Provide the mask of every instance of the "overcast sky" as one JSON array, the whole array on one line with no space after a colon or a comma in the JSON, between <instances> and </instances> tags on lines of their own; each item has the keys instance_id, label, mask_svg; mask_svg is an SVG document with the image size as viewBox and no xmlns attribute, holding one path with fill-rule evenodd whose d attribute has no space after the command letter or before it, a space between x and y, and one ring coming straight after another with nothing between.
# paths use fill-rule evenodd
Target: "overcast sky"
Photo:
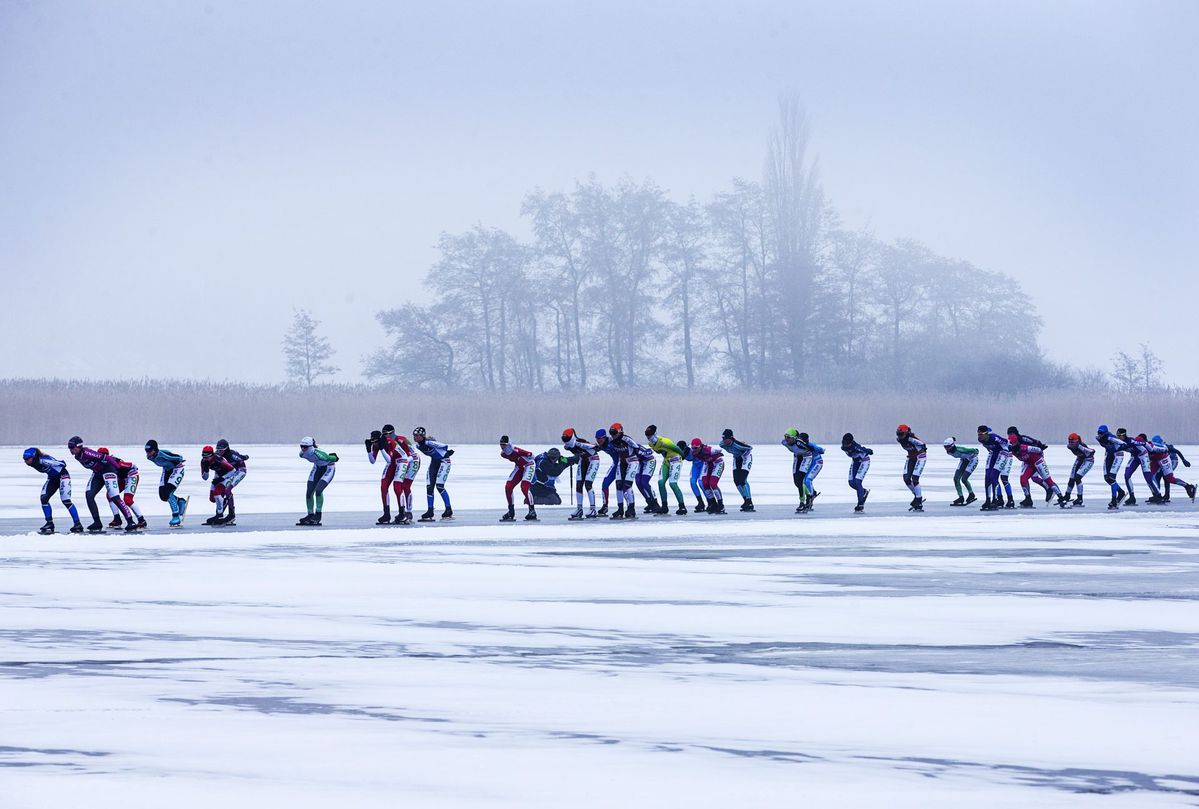
<instances>
[{"instance_id":1,"label":"overcast sky","mask_svg":"<svg viewBox=\"0 0 1199 809\"><path fill-rule=\"evenodd\" d=\"M652 178L678 198L706 198L736 176L758 178L779 92L799 91L809 112L826 190L850 226L868 226L881 237L912 236L940 252L1018 277L1045 320L1043 343L1052 360L1102 366L1115 350L1150 342L1176 383L1199 384L1194 320L1199 242L1199 2L840 2L338 2L47 2L0 0L0 267L7 296L7 349L0 354L0 376L183 377L280 381L279 339L295 306L313 309L337 349L344 381L358 381L361 356L384 341L373 315L379 308L420 295L436 237L480 222L527 233L518 208L526 190L567 188L593 171L603 180Z\"/></svg>"}]
</instances>

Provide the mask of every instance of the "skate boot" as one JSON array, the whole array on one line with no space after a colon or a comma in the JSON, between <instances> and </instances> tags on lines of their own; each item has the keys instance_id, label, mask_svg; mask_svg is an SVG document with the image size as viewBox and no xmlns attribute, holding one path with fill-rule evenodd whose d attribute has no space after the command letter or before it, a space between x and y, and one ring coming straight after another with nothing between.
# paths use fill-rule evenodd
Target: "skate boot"
<instances>
[{"instance_id":1,"label":"skate boot","mask_svg":"<svg viewBox=\"0 0 1199 809\"><path fill-rule=\"evenodd\" d=\"M500 518L500 522L513 522L515 519L515 513L514 506L510 506L506 513Z\"/></svg>"},{"instance_id":2,"label":"skate boot","mask_svg":"<svg viewBox=\"0 0 1199 809\"><path fill-rule=\"evenodd\" d=\"M116 529L122 526L123 522L120 516L114 516L112 520L108 524L108 528Z\"/></svg>"},{"instance_id":3,"label":"skate boot","mask_svg":"<svg viewBox=\"0 0 1199 809\"><path fill-rule=\"evenodd\" d=\"M678 507L675 512L675 514L681 516L690 513L686 506L680 503Z\"/></svg>"},{"instance_id":4,"label":"skate boot","mask_svg":"<svg viewBox=\"0 0 1199 809\"><path fill-rule=\"evenodd\" d=\"M1078 508L1085 507L1083 497L1080 495L1073 500L1073 507Z\"/></svg>"},{"instance_id":5,"label":"skate boot","mask_svg":"<svg viewBox=\"0 0 1199 809\"><path fill-rule=\"evenodd\" d=\"M1056 504L1059 508L1063 509L1072 508L1072 501L1064 495L1058 495L1058 498Z\"/></svg>"},{"instance_id":6,"label":"skate boot","mask_svg":"<svg viewBox=\"0 0 1199 809\"><path fill-rule=\"evenodd\" d=\"M168 524L170 528L180 528L182 524L182 521L179 515L173 515Z\"/></svg>"},{"instance_id":7,"label":"skate boot","mask_svg":"<svg viewBox=\"0 0 1199 809\"><path fill-rule=\"evenodd\" d=\"M177 499L179 510L178 515L181 521L182 521L186 514L189 501L189 497L179 497Z\"/></svg>"},{"instance_id":8,"label":"skate boot","mask_svg":"<svg viewBox=\"0 0 1199 809\"><path fill-rule=\"evenodd\" d=\"M970 492L967 497L965 501L965 505L969 505L977 501L978 498L976 496L973 492Z\"/></svg>"},{"instance_id":9,"label":"skate boot","mask_svg":"<svg viewBox=\"0 0 1199 809\"><path fill-rule=\"evenodd\" d=\"M538 516L535 511L535 509L531 504L528 508L528 512L525 517L525 521L538 521Z\"/></svg>"},{"instance_id":10,"label":"skate boot","mask_svg":"<svg viewBox=\"0 0 1199 809\"><path fill-rule=\"evenodd\" d=\"M435 515L434 509L430 508L425 512L423 513L419 519L419 521L424 522L429 522L434 521Z\"/></svg>"},{"instance_id":11,"label":"skate boot","mask_svg":"<svg viewBox=\"0 0 1199 809\"><path fill-rule=\"evenodd\" d=\"M1129 495L1123 489L1118 487L1116 497L1117 505L1121 504Z\"/></svg>"},{"instance_id":12,"label":"skate boot","mask_svg":"<svg viewBox=\"0 0 1199 809\"><path fill-rule=\"evenodd\" d=\"M87 528L88 533L104 533L104 525L98 520L94 520Z\"/></svg>"},{"instance_id":13,"label":"skate boot","mask_svg":"<svg viewBox=\"0 0 1199 809\"><path fill-rule=\"evenodd\" d=\"M814 501L821 493L817 491L813 491L808 497L806 506L806 510L809 511L813 510L814 506Z\"/></svg>"},{"instance_id":14,"label":"skate boot","mask_svg":"<svg viewBox=\"0 0 1199 809\"><path fill-rule=\"evenodd\" d=\"M576 511L571 514L568 519L572 521L580 520L584 520L584 513L581 504L576 510Z\"/></svg>"},{"instance_id":15,"label":"skate boot","mask_svg":"<svg viewBox=\"0 0 1199 809\"><path fill-rule=\"evenodd\" d=\"M626 520L632 520L637 519L637 516L635 504L636 503L630 502L626 510L625 517Z\"/></svg>"},{"instance_id":16,"label":"skate boot","mask_svg":"<svg viewBox=\"0 0 1199 809\"><path fill-rule=\"evenodd\" d=\"M318 511L313 515L313 519L311 523L312 526L322 526L322 513Z\"/></svg>"},{"instance_id":17,"label":"skate boot","mask_svg":"<svg viewBox=\"0 0 1199 809\"><path fill-rule=\"evenodd\" d=\"M1004 509L1010 509L1015 510L1016 506L1014 499L1008 499L1004 505Z\"/></svg>"},{"instance_id":18,"label":"skate boot","mask_svg":"<svg viewBox=\"0 0 1199 809\"><path fill-rule=\"evenodd\" d=\"M741 507L741 511L746 512L754 512L755 509L752 498L747 498L743 503Z\"/></svg>"},{"instance_id":19,"label":"skate boot","mask_svg":"<svg viewBox=\"0 0 1199 809\"><path fill-rule=\"evenodd\" d=\"M609 520L624 520L625 518L624 506L621 504L614 513L610 515Z\"/></svg>"},{"instance_id":20,"label":"skate boot","mask_svg":"<svg viewBox=\"0 0 1199 809\"><path fill-rule=\"evenodd\" d=\"M124 526L124 531L127 533L134 533L140 530L138 524L131 520Z\"/></svg>"},{"instance_id":21,"label":"skate boot","mask_svg":"<svg viewBox=\"0 0 1199 809\"><path fill-rule=\"evenodd\" d=\"M309 526L314 525L314 515L308 514L297 521L296 526Z\"/></svg>"},{"instance_id":22,"label":"skate boot","mask_svg":"<svg viewBox=\"0 0 1199 809\"><path fill-rule=\"evenodd\" d=\"M40 535L49 535L55 533L55 528L54 524L52 520L48 520L42 527L37 530Z\"/></svg>"},{"instance_id":23,"label":"skate boot","mask_svg":"<svg viewBox=\"0 0 1199 809\"><path fill-rule=\"evenodd\" d=\"M1123 505L1132 506L1137 506L1138 502L1134 494L1129 493L1126 499L1124 500Z\"/></svg>"},{"instance_id":24,"label":"skate boot","mask_svg":"<svg viewBox=\"0 0 1199 809\"><path fill-rule=\"evenodd\" d=\"M723 515L727 513L724 504L722 500L716 502L716 509L710 513L717 515Z\"/></svg>"},{"instance_id":25,"label":"skate boot","mask_svg":"<svg viewBox=\"0 0 1199 809\"><path fill-rule=\"evenodd\" d=\"M442 521L452 521L454 518L452 508L446 508L443 512L441 518Z\"/></svg>"},{"instance_id":26,"label":"skate boot","mask_svg":"<svg viewBox=\"0 0 1199 809\"><path fill-rule=\"evenodd\" d=\"M144 516L138 518L137 523L137 529L144 529L148 528L148 524Z\"/></svg>"},{"instance_id":27,"label":"skate boot","mask_svg":"<svg viewBox=\"0 0 1199 809\"><path fill-rule=\"evenodd\" d=\"M996 511L999 507L995 500L987 499L980 508L980 511Z\"/></svg>"},{"instance_id":28,"label":"skate boot","mask_svg":"<svg viewBox=\"0 0 1199 809\"><path fill-rule=\"evenodd\" d=\"M923 508L924 498L920 497L914 497L909 507L909 512L922 512Z\"/></svg>"},{"instance_id":29,"label":"skate boot","mask_svg":"<svg viewBox=\"0 0 1199 809\"><path fill-rule=\"evenodd\" d=\"M707 505L702 499L697 501L696 505L693 511L695 513L706 513L707 509Z\"/></svg>"},{"instance_id":30,"label":"skate boot","mask_svg":"<svg viewBox=\"0 0 1199 809\"><path fill-rule=\"evenodd\" d=\"M1157 495L1153 495L1148 498L1146 502L1148 504L1162 504L1165 502L1161 496Z\"/></svg>"},{"instance_id":31,"label":"skate boot","mask_svg":"<svg viewBox=\"0 0 1199 809\"><path fill-rule=\"evenodd\" d=\"M608 516L608 506L605 502L597 512L593 506L591 510L596 517Z\"/></svg>"},{"instance_id":32,"label":"skate boot","mask_svg":"<svg viewBox=\"0 0 1199 809\"><path fill-rule=\"evenodd\" d=\"M600 511L599 513L593 505L589 510L585 516L586 519L596 519L601 516Z\"/></svg>"},{"instance_id":33,"label":"skate boot","mask_svg":"<svg viewBox=\"0 0 1199 809\"><path fill-rule=\"evenodd\" d=\"M204 525L210 526L219 525L223 518L223 515L219 514L215 514L204 521Z\"/></svg>"},{"instance_id":34,"label":"skate boot","mask_svg":"<svg viewBox=\"0 0 1199 809\"><path fill-rule=\"evenodd\" d=\"M216 525L223 527L228 527L236 525L236 515L234 510L230 510L228 514L220 518Z\"/></svg>"},{"instance_id":35,"label":"skate boot","mask_svg":"<svg viewBox=\"0 0 1199 809\"><path fill-rule=\"evenodd\" d=\"M1029 509L1035 508L1035 506L1031 496L1026 496L1019 504L1020 508Z\"/></svg>"},{"instance_id":36,"label":"skate boot","mask_svg":"<svg viewBox=\"0 0 1199 809\"><path fill-rule=\"evenodd\" d=\"M1117 510L1119 507L1119 497L1113 497L1109 502L1107 506L1108 510Z\"/></svg>"},{"instance_id":37,"label":"skate boot","mask_svg":"<svg viewBox=\"0 0 1199 809\"><path fill-rule=\"evenodd\" d=\"M1053 500L1054 494L1052 489L1046 488L1045 493L1046 495L1045 502L1049 503Z\"/></svg>"},{"instance_id":38,"label":"skate boot","mask_svg":"<svg viewBox=\"0 0 1199 809\"><path fill-rule=\"evenodd\" d=\"M376 524L381 525L390 524L392 519L391 516L390 509L384 509L382 516L377 519Z\"/></svg>"},{"instance_id":39,"label":"skate boot","mask_svg":"<svg viewBox=\"0 0 1199 809\"><path fill-rule=\"evenodd\" d=\"M864 504L860 503L854 506L854 513L860 513L864 512Z\"/></svg>"},{"instance_id":40,"label":"skate boot","mask_svg":"<svg viewBox=\"0 0 1199 809\"><path fill-rule=\"evenodd\" d=\"M1197 484L1188 484L1185 489L1188 496L1192 502L1195 502L1197 489Z\"/></svg>"},{"instance_id":41,"label":"skate boot","mask_svg":"<svg viewBox=\"0 0 1199 809\"><path fill-rule=\"evenodd\" d=\"M75 522L69 530L70 533L75 534L83 533L85 529L81 522Z\"/></svg>"},{"instance_id":42,"label":"skate boot","mask_svg":"<svg viewBox=\"0 0 1199 809\"><path fill-rule=\"evenodd\" d=\"M966 502L962 496L958 496L955 500L950 503L951 506L962 506L966 505Z\"/></svg>"}]
</instances>

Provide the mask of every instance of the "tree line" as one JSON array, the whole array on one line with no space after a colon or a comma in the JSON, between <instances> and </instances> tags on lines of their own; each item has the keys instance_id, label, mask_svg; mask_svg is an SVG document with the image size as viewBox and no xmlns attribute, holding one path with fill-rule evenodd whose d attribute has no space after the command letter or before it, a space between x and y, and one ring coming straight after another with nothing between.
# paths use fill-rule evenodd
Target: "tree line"
<instances>
[{"instance_id":1,"label":"tree line","mask_svg":"<svg viewBox=\"0 0 1199 809\"><path fill-rule=\"evenodd\" d=\"M1072 384L1076 373L1043 360L1038 343L1041 319L1018 283L1009 276L937 254L913 240L883 241L867 232L845 229L825 195L809 145L809 126L797 99L785 98L771 136L762 181L736 180L708 201L675 201L651 181L604 184L592 177L569 191L532 191L521 207L531 226L531 242L484 224L439 238L439 257L425 282L434 299L379 312L378 319L391 342L365 360L365 376L392 380L409 388L562 391L664 387L773 390L812 386L864 389L921 385L944 389L976 387L995 392Z\"/></svg>"}]
</instances>

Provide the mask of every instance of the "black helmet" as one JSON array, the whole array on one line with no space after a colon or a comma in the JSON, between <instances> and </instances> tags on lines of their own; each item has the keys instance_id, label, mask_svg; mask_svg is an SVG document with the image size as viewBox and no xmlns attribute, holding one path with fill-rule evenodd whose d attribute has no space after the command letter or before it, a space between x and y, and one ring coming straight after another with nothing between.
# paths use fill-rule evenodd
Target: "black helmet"
<instances>
[{"instance_id":1,"label":"black helmet","mask_svg":"<svg viewBox=\"0 0 1199 809\"><path fill-rule=\"evenodd\" d=\"M396 431L392 424L384 424L382 430L382 434L392 434Z\"/></svg>"},{"instance_id":2,"label":"black helmet","mask_svg":"<svg viewBox=\"0 0 1199 809\"><path fill-rule=\"evenodd\" d=\"M228 450L230 447L228 440L224 438L220 438L217 442L215 446L218 452L222 452Z\"/></svg>"},{"instance_id":3,"label":"black helmet","mask_svg":"<svg viewBox=\"0 0 1199 809\"><path fill-rule=\"evenodd\" d=\"M805 432L801 432L798 437L805 443L809 441L809 434Z\"/></svg>"},{"instance_id":4,"label":"black helmet","mask_svg":"<svg viewBox=\"0 0 1199 809\"><path fill-rule=\"evenodd\" d=\"M561 454L557 447L553 447L549 449L547 454L552 458L560 458Z\"/></svg>"},{"instance_id":5,"label":"black helmet","mask_svg":"<svg viewBox=\"0 0 1199 809\"><path fill-rule=\"evenodd\" d=\"M977 434L986 434L990 432L990 429L988 425L979 425L977 429Z\"/></svg>"},{"instance_id":6,"label":"black helmet","mask_svg":"<svg viewBox=\"0 0 1199 809\"><path fill-rule=\"evenodd\" d=\"M418 426L413 429L413 438L426 437L426 429L422 426Z\"/></svg>"},{"instance_id":7,"label":"black helmet","mask_svg":"<svg viewBox=\"0 0 1199 809\"><path fill-rule=\"evenodd\" d=\"M843 436L841 440L842 446L846 446L850 445L855 441L854 437L852 433L847 432Z\"/></svg>"},{"instance_id":8,"label":"black helmet","mask_svg":"<svg viewBox=\"0 0 1199 809\"><path fill-rule=\"evenodd\" d=\"M73 450L82 446L83 444L83 439L78 436L73 436L68 440L67 445L68 449Z\"/></svg>"},{"instance_id":9,"label":"black helmet","mask_svg":"<svg viewBox=\"0 0 1199 809\"><path fill-rule=\"evenodd\" d=\"M645 433L646 437L648 437L656 434L657 430L656 425L651 424L645 429Z\"/></svg>"},{"instance_id":10,"label":"black helmet","mask_svg":"<svg viewBox=\"0 0 1199 809\"><path fill-rule=\"evenodd\" d=\"M734 434L732 428L726 428L722 433L722 438L727 438L729 439L734 438Z\"/></svg>"},{"instance_id":11,"label":"black helmet","mask_svg":"<svg viewBox=\"0 0 1199 809\"><path fill-rule=\"evenodd\" d=\"M499 440L500 444L504 445L509 444L510 440L508 435L502 435Z\"/></svg>"},{"instance_id":12,"label":"black helmet","mask_svg":"<svg viewBox=\"0 0 1199 809\"><path fill-rule=\"evenodd\" d=\"M1007 427L1007 433L1010 435L1015 434L1019 435L1020 433L1019 429L1015 425Z\"/></svg>"},{"instance_id":13,"label":"black helmet","mask_svg":"<svg viewBox=\"0 0 1199 809\"><path fill-rule=\"evenodd\" d=\"M149 439L146 443L144 449L147 457L151 457L157 453L159 448L158 442L154 439Z\"/></svg>"},{"instance_id":14,"label":"black helmet","mask_svg":"<svg viewBox=\"0 0 1199 809\"><path fill-rule=\"evenodd\" d=\"M382 433L378 430L372 430L370 436L370 440L377 440L382 437Z\"/></svg>"}]
</instances>

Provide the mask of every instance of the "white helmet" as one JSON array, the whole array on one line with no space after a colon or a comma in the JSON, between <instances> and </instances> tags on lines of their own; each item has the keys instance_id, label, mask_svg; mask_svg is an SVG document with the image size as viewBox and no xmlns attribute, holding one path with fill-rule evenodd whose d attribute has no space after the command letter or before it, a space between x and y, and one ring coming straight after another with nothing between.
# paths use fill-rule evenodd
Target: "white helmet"
<instances>
[{"instance_id":1,"label":"white helmet","mask_svg":"<svg viewBox=\"0 0 1199 809\"><path fill-rule=\"evenodd\" d=\"M315 446L315 440L309 436L304 436L300 441L300 446L303 448L307 448Z\"/></svg>"},{"instance_id":2,"label":"white helmet","mask_svg":"<svg viewBox=\"0 0 1199 809\"><path fill-rule=\"evenodd\" d=\"M943 441L943 447L951 447L956 445L956 437L950 436Z\"/></svg>"}]
</instances>

